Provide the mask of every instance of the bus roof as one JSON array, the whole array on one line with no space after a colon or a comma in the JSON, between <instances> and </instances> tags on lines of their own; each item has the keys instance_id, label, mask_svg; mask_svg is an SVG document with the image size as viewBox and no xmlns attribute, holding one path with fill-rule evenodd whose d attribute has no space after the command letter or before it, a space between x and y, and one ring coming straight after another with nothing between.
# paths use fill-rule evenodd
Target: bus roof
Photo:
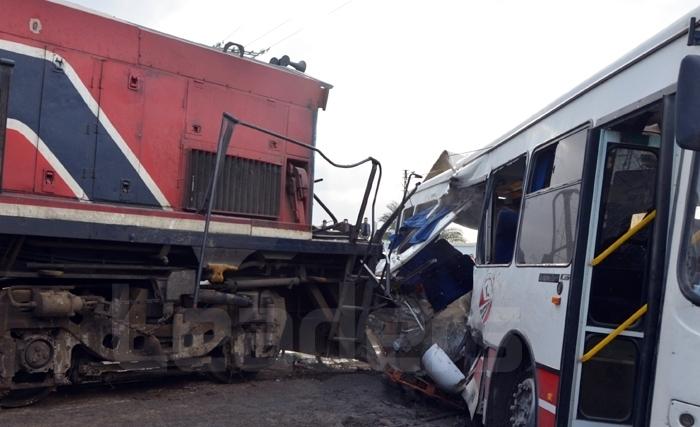
<instances>
[{"instance_id":1,"label":"bus roof","mask_svg":"<svg viewBox=\"0 0 700 427\"><path fill-rule=\"evenodd\" d=\"M632 50L622 57L558 98L502 136L471 155L466 156L461 162L463 165L470 162L512 139L512 138L553 114L612 78L681 37L688 33L689 22L691 17L700 15L700 6L689 12L655 35Z\"/></svg>"}]
</instances>

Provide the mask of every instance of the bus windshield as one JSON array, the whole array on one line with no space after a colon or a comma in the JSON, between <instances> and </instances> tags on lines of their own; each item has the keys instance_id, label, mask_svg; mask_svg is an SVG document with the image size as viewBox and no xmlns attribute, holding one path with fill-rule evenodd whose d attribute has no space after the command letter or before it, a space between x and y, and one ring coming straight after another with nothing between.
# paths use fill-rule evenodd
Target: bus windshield
<instances>
[{"instance_id":1,"label":"bus windshield","mask_svg":"<svg viewBox=\"0 0 700 427\"><path fill-rule=\"evenodd\" d=\"M679 266L680 276L680 285L684 295L696 305L700 305L700 174L698 170L700 158L695 159L694 175L691 185L688 209L686 213L686 220L683 244L680 261L683 264Z\"/></svg>"}]
</instances>

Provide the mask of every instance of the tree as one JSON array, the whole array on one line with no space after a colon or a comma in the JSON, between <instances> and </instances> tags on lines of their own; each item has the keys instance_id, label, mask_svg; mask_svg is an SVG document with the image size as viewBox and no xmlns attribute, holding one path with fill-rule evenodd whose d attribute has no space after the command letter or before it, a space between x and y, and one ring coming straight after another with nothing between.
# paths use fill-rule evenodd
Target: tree
<instances>
[{"instance_id":1,"label":"tree","mask_svg":"<svg viewBox=\"0 0 700 427\"><path fill-rule=\"evenodd\" d=\"M379 222L384 223L389 219L392 214L398 207L399 203L395 201L391 201L386 205L387 211L382 214L378 219Z\"/></svg>"},{"instance_id":2,"label":"tree","mask_svg":"<svg viewBox=\"0 0 700 427\"><path fill-rule=\"evenodd\" d=\"M451 244L462 243L467 243L461 230L454 228L449 227L440 232L440 237L446 240Z\"/></svg>"},{"instance_id":3,"label":"tree","mask_svg":"<svg viewBox=\"0 0 700 427\"><path fill-rule=\"evenodd\" d=\"M381 214L378 219L378 222L383 224L387 222L393 213L398 207L399 203L395 201L390 201L386 206L387 211ZM386 233L382 237L384 240L388 239L389 235L395 233L395 220L388 228Z\"/></svg>"}]
</instances>

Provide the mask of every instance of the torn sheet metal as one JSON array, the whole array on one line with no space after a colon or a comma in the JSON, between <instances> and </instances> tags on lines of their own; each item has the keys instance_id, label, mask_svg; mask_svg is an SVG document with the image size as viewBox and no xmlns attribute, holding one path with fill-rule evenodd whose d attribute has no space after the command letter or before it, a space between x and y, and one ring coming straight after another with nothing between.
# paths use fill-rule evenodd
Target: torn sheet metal
<instances>
[{"instance_id":1,"label":"torn sheet metal","mask_svg":"<svg viewBox=\"0 0 700 427\"><path fill-rule=\"evenodd\" d=\"M474 229L478 228L484 201L486 183L491 167L488 154L477 156L475 155L461 159L457 169L449 169L423 183L407 203L404 211L411 211L423 207L423 209L404 219L402 226L392 238L389 256L392 274L438 237L442 231L452 223ZM386 268L385 262L380 262L377 267L378 275Z\"/></svg>"},{"instance_id":2,"label":"torn sheet metal","mask_svg":"<svg viewBox=\"0 0 700 427\"><path fill-rule=\"evenodd\" d=\"M366 333L371 351L370 358L375 368L384 371L397 371L431 383L430 376L440 374L440 367L450 366L453 372L466 363L473 352L473 340L468 339L468 320L472 293L474 262L469 255L464 255L446 240L439 237L442 231L452 223L472 229L478 228L482 213L487 180L490 169L488 155L471 157L472 161L462 162L459 168L445 170L424 183L410 199L404 212L409 213L393 238L387 255L389 266L379 264L377 273L386 289L387 307L374 311L367 318ZM458 393L465 391L466 379L462 376L450 387L442 387ZM439 349L439 358L444 362L426 366L425 354L434 354ZM430 363L435 362L434 357L427 357Z\"/></svg>"},{"instance_id":3,"label":"torn sheet metal","mask_svg":"<svg viewBox=\"0 0 700 427\"><path fill-rule=\"evenodd\" d=\"M436 205L426 211L420 212L405 221L400 229L392 239L389 256L392 274L396 273L404 264L408 262L438 237L443 230L453 223L470 228L477 228L483 206L486 183L485 175L480 182L471 183L471 186L461 187L451 184L446 191L439 198ZM385 267L385 263L380 263L377 270L380 274ZM414 217L419 217L415 222Z\"/></svg>"}]
</instances>

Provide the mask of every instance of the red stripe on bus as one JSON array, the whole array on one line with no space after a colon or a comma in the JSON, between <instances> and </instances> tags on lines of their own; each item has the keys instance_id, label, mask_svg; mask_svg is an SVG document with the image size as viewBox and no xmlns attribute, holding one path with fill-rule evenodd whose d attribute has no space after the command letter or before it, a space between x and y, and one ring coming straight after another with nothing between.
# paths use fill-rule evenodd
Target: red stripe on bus
<instances>
[{"instance_id":1,"label":"red stripe on bus","mask_svg":"<svg viewBox=\"0 0 700 427\"><path fill-rule=\"evenodd\" d=\"M556 416L550 412L546 410L541 407L538 407L538 427L555 427L555 422Z\"/></svg>"},{"instance_id":2,"label":"red stripe on bus","mask_svg":"<svg viewBox=\"0 0 700 427\"><path fill-rule=\"evenodd\" d=\"M537 367L537 378L539 394L539 398L555 406L557 405L558 397L559 375L547 369Z\"/></svg>"}]
</instances>

